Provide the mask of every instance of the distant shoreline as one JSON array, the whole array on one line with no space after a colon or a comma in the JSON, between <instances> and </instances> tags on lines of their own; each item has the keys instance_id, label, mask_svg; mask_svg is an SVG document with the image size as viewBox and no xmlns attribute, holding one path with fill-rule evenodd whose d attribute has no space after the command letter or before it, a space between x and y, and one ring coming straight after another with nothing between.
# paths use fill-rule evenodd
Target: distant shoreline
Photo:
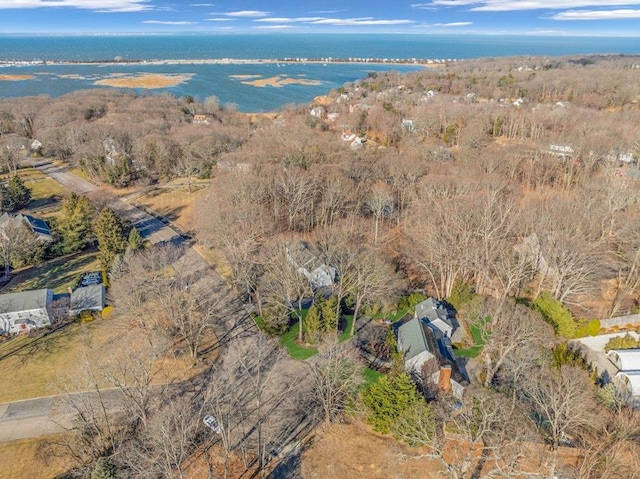
<instances>
[{"instance_id":1,"label":"distant shoreline","mask_svg":"<svg viewBox=\"0 0 640 479\"><path fill-rule=\"evenodd\" d=\"M30 61L18 60L0 60L0 67L33 66L41 66L50 65L54 66L83 65L189 65L216 64L231 65L272 64L347 64L405 65L441 66L452 62L463 61L456 59L420 59L356 58L283 58L259 59L217 58L219 59L162 59L144 60L138 59L132 60L122 59L100 60L34 60Z\"/></svg>"}]
</instances>

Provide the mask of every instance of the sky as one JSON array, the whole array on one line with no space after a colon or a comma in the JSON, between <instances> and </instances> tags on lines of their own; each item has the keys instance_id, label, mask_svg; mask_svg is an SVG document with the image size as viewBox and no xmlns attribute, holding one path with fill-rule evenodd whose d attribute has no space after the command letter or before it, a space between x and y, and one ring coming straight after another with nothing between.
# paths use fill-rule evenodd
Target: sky
<instances>
[{"instance_id":1,"label":"sky","mask_svg":"<svg viewBox=\"0 0 640 479\"><path fill-rule=\"evenodd\" d=\"M368 33L459 34L569 35L640 36L640 0L431 0L413 3L402 0L224 0L217 1L187 0L0 0L0 34L29 33L88 33L105 34L170 32L253 33L277 32L316 33Z\"/></svg>"}]
</instances>

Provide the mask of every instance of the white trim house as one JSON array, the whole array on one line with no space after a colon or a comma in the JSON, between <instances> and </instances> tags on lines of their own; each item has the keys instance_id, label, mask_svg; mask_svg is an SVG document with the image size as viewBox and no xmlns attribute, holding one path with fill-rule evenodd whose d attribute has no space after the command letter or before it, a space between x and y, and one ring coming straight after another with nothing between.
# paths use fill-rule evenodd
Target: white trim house
<instances>
[{"instance_id":1,"label":"white trim house","mask_svg":"<svg viewBox=\"0 0 640 479\"><path fill-rule=\"evenodd\" d=\"M50 325L52 324L52 320L50 312L50 307L53 300L53 291L49 289L40 289L0 295L0 333L16 333Z\"/></svg>"}]
</instances>

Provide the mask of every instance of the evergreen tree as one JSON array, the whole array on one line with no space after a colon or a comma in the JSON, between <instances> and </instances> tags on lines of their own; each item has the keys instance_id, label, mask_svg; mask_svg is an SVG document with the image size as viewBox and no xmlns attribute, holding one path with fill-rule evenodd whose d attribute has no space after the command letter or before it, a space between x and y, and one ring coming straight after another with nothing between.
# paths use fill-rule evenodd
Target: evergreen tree
<instances>
[{"instance_id":1,"label":"evergreen tree","mask_svg":"<svg viewBox=\"0 0 640 479\"><path fill-rule=\"evenodd\" d=\"M99 254L99 258L104 268L109 270L114 261L116 255L124 253L127 247L127 238L128 234L124 224L111 208L104 206L101 210L96 220L93 224L93 231L98 242Z\"/></svg>"},{"instance_id":2,"label":"evergreen tree","mask_svg":"<svg viewBox=\"0 0 640 479\"><path fill-rule=\"evenodd\" d=\"M63 201L61 212L57 222L56 228L61 237L61 253L68 254L80 251L89 245L94 239L92 223L95 216L95 209L93 205L87 197L77 195L73 193Z\"/></svg>"},{"instance_id":3,"label":"evergreen tree","mask_svg":"<svg viewBox=\"0 0 640 479\"><path fill-rule=\"evenodd\" d=\"M393 423L401 414L405 410L423 400L420 396L410 376L406 372L392 376L383 376L375 383L363 390L361 397L364 404L368 410L367 421L377 431L383 433L388 433Z\"/></svg>"},{"instance_id":4,"label":"evergreen tree","mask_svg":"<svg viewBox=\"0 0 640 479\"><path fill-rule=\"evenodd\" d=\"M127 252L134 252L146 248L147 244L146 240L141 235L137 228L132 227L129 233L127 241Z\"/></svg>"},{"instance_id":5,"label":"evergreen tree","mask_svg":"<svg viewBox=\"0 0 640 479\"><path fill-rule=\"evenodd\" d=\"M31 199L31 191L27 188L22 180L16 175L9 180L3 193L3 208L7 211L15 211L26 207Z\"/></svg>"},{"instance_id":6,"label":"evergreen tree","mask_svg":"<svg viewBox=\"0 0 640 479\"><path fill-rule=\"evenodd\" d=\"M322 329L325 332L336 332L337 330L339 319L337 313L336 315L337 309L338 298L336 296L332 296L327 299L322 299L319 307L321 311Z\"/></svg>"},{"instance_id":7,"label":"evergreen tree","mask_svg":"<svg viewBox=\"0 0 640 479\"><path fill-rule=\"evenodd\" d=\"M316 344L318 340L318 334L322 328L321 313L319 308L314 302L307 311L305 319L303 323L305 341L312 344Z\"/></svg>"},{"instance_id":8,"label":"evergreen tree","mask_svg":"<svg viewBox=\"0 0 640 479\"><path fill-rule=\"evenodd\" d=\"M97 460L97 461L95 466L91 474L91 479L117 479L116 469L114 465L110 462L108 458L102 457Z\"/></svg>"}]
</instances>

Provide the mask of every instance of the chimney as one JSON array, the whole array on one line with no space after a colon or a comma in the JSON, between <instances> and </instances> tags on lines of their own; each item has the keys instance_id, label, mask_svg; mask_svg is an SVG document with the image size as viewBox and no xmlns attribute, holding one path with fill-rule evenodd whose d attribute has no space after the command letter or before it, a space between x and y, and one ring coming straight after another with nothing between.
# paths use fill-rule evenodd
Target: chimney
<instances>
[{"instance_id":1,"label":"chimney","mask_svg":"<svg viewBox=\"0 0 640 479\"><path fill-rule=\"evenodd\" d=\"M438 393L448 394L451 390L451 376L452 370L450 365L444 365L440 367L440 370L438 384Z\"/></svg>"}]
</instances>

